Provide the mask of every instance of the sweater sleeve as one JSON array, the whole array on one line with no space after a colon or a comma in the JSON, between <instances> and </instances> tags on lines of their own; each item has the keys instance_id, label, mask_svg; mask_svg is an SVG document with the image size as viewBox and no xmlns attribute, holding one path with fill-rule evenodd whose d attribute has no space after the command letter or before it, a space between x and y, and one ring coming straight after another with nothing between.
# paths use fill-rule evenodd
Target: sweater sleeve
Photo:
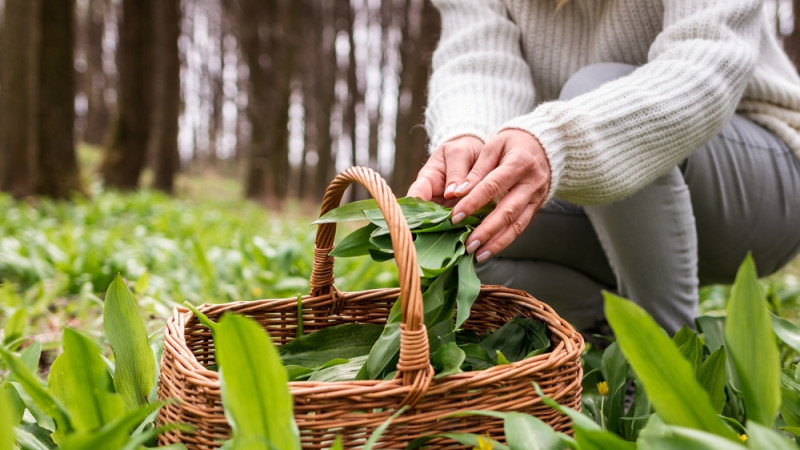
<instances>
[{"instance_id":1,"label":"sweater sleeve","mask_svg":"<svg viewBox=\"0 0 800 450\"><path fill-rule=\"evenodd\" d=\"M664 0L664 27L649 49L648 62L627 76L603 85L595 90L569 100L543 103L531 112L509 120L500 128L518 128L528 131L539 139L550 161L552 176L550 194L578 204L592 204L612 202L631 194L663 174L713 137L733 115L757 60L759 27L762 11L761 1L754 0Z\"/></svg>"},{"instance_id":2,"label":"sweater sleeve","mask_svg":"<svg viewBox=\"0 0 800 450\"><path fill-rule=\"evenodd\" d=\"M442 17L442 29L439 44L433 56L433 71L429 83L428 106L425 113L426 125L431 141L431 150L436 149L441 143L457 136L468 135L476 136L484 141L504 123L514 117L531 111L534 103L534 90L530 69L520 53L520 30L507 16L505 7L500 0L433 0Z\"/></svg>"}]
</instances>

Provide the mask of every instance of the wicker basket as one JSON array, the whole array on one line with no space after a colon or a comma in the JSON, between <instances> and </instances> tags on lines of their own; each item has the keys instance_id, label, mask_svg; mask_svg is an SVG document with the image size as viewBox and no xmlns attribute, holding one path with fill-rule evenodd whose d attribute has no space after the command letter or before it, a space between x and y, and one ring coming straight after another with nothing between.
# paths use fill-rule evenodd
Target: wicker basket
<instances>
[{"instance_id":1,"label":"wicker basket","mask_svg":"<svg viewBox=\"0 0 800 450\"><path fill-rule=\"evenodd\" d=\"M333 258L327 256L334 244L335 224L322 224L317 231L310 294L302 298L302 321L306 332L344 323L385 323L392 305L400 297L402 304L401 351L396 378L388 380L333 382L290 381L296 419L304 449L324 449L329 447L337 435L341 435L347 448L361 447L376 428L401 406L410 405L409 409L393 421L376 448L404 448L413 438L448 432L487 433L503 442L502 420L480 416L447 417L454 413L470 410L520 411L534 415L560 431L569 432L569 419L544 405L534 389L532 382L537 382L545 393L563 405L579 409L582 371L579 359L584 347L582 336L551 309L525 292L498 286L483 286L464 327L479 332L493 331L518 314L547 322L552 344L550 352L509 364L434 379L430 363L416 255L410 232L395 197L381 177L369 169L354 167L343 172L333 180L326 193L321 210L323 214L339 205L344 191L353 182L362 183L376 200L389 225L398 269L400 288L341 293L333 284ZM158 423L185 423L197 428L192 434L174 430L161 435L160 444L182 442L190 448L215 448L231 434L223 412L218 373L206 368L215 364L214 345L209 331L186 309L176 308L166 327L158 393L160 399L179 399L161 408ZM215 321L227 310L258 320L279 346L295 338L297 319L297 298L202 305L199 309ZM464 448L456 442L439 438L429 442L433 448Z\"/></svg>"}]
</instances>

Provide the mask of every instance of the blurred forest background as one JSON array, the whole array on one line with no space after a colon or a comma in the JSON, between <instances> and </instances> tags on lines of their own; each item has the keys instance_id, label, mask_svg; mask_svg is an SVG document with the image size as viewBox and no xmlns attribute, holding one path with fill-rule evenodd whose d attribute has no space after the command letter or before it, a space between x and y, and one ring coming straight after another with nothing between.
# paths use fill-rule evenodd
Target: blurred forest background
<instances>
[{"instance_id":1,"label":"blurred forest background","mask_svg":"<svg viewBox=\"0 0 800 450\"><path fill-rule=\"evenodd\" d=\"M427 0L1 0L0 61L0 188L19 198L40 195L67 199L74 191L86 193L89 180L100 180L105 187L131 190L147 186L173 194L179 173L217 173L238 180L242 195L276 208L291 198L317 203L330 179L340 170L355 164L373 167L384 175L398 194L403 194L427 156L425 132L422 125L430 57L439 36L439 16ZM766 4L788 51L796 61L800 60L800 42L790 0L770 0ZM89 175L77 155L94 148L95 158Z\"/></svg>"}]
</instances>

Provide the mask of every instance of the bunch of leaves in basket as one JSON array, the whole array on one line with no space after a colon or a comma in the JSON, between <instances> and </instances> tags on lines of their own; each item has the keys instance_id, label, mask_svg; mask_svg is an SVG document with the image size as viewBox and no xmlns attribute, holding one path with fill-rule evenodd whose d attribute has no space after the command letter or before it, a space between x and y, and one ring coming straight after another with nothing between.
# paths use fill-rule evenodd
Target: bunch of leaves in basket
<instances>
[{"instance_id":1,"label":"bunch of leaves in basket","mask_svg":"<svg viewBox=\"0 0 800 450\"><path fill-rule=\"evenodd\" d=\"M471 446L480 440L488 444L481 448L507 449L596 449L600 448L693 449L786 449L797 448L800 431L800 366L795 359L800 348L800 327L770 313L752 260L749 256L740 268L727 305L727 316L697 318L698 333L686 327L670 338L647 313L634 303L611 294L606 294L605 313L617 339L603 352L586 352L584 363L585 372L583 413L568 409L543 396L545 403L571 416L575 438L554 431L536 418L516 413L471 412L505 418L506 445L491 441L488 437L466 434L449 436ZM795 358L784 358L783 369L780 355L794 354ZM423 444L419 439L412 447Z\"/></svg>"},{"instance_id":2,"label":"bunch of leaves in basket","mask_svg":"<svg viewBox=\"0 0 800 450\"><path fill-rule=\"evenodd\" d=\"M489 336L479 336L473 332L460 329L469 316L471 308L480 291L480 281L475 273L473 255L466 253L465 243L469 234L491 209L483 209L454 225L450 219L451 209L432 202L410 197L397 199L414 239L421 279L425 321L428 333L432 362L439 376L485 368L522 359L546 351L550 344L545 323L527 318L515 318ZM385 325L351 324L332 327L303 336L281 347L280 352L293 380L335 381L339 380L392 378L399 354L401 312L398 300L391 310ZM365 225L343 238L329 254L334 257L371 256L374 261L385 261L394 257L388 226L375 201L370 199L343 205L322 216L316 223L367 221Z\"/></svg>"},{"instance_id":3,"label":"bunch of leaves in basket","mask_svg":"<svg viewBox=\"0 0 800 450\"><path fill-rule=\"evenodd\" d=\"M46 384L36 375L42 349L39 341L32 342L19 352L26 340L21 338L0 346L1 361L10 374L0 385L0 450L12 449L17 445L23 449L89 449L107 448L134 450L153 444L158 433L181 426L176 423L159 428L154 425L156 414L163 404L155 401L156 368L154 352L135 301L118 275L107 290L104 305L104 331L114 355L113 362L105 358L101 349L93 340L78 330L66 328L63 335L63 353L52 363ZM180 444L170 448L186 448Z\"/></svg>"}]
</instances>

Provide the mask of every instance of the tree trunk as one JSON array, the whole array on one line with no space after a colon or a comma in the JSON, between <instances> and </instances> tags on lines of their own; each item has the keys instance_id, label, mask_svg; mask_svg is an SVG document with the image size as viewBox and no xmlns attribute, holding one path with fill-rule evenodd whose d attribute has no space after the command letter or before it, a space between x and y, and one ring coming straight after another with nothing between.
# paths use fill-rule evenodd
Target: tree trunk
<instances>
[{"instance_id":1,"label":"tree trunk","mask_svg":"<svg viewBox=\"0 0 800 450\"><path fill-rule=\"evenodd\" d=\"M291 0L263 2L259 0L237 0L235 5L240 43L249 71L249 82L247 115L251 126L249 157L245 189L246 197L266 201L268 205L278 207L286 197L289 175L288 146L289 133L287 128L296 43L294 38L303 3Z\"/></svg>"},{"instance_id":2,"label":"tree trunk","mask_svg":"<svg viewBox=\"0 0 800 450\"><path fill-rule=\"evenodd\" d=\"M75 119L74 100L75 96L73 51L74 39L73 21L75 6L74 0L43 0L40 13L42 35L39 64L38 129L38 159L39 175L37 185L37 193L56 198L67 199L74 192L85 193L81 183L75 148L73 131Z\"/></svg>"},{"instance_id":3,"label":"tree trunk","mask_svg":"<svg viewBox=\"0 0 800 450\"><path fill-rule=\"evenodd\" d=\"M420 8L406 8L409 12L402 30L403 38L401 45L401 61L402 65L395 139L395 162L391 185L394 191L400 195L405 192L416 177L417 173L427 158L427 136L424 126L424 111L427 100L427 83L431 66L431 57L436 45L440 31L440 20L438 12L429 1L423 0L420 13L416 16L412 11L420 11Z\"/></svg>"},{"instance_id":4,"label":"tree trunk","mask_svg":"<svg viewBox=\"0 0 800 450\"><path fill-rule=\"evenodd\" d=\"M109 9L108 0L89 0L87 27L86 33L88 34L86 53L86 60L87 66L84 79L84 89L87 100L87 109L83 139L88 143L96 145L103 145L107 134L111 115L104 96L106 90L111 88L109 78L103 67L103 52L102 41L105 30L105 23Z\"/></svg>"},{"instance_id":5,"label":"tree trunk","mask_svg":"<svg viewBox=\"0 0 800 450\"><path fill-rule=\"evenodd\" d=\"M174 181L179 165L178 140L180 105L180 64L178 48L178 41L180 34L180 0L161 0L155 3L156 45L156 68L154 80L154 101L153 116L155 125L151 129L157 133L153 140L153 158L154 178L153 187L171 194L174 189Z\"/></svg>"},{"instance_id":6,"label":"tree trunk","mask_svg":"<svg viewBox=\"0 0 800 450\"><path fill-rule=\"evenodd\" d=\"M117 50L119 74L118 115L114 123L101 167L101 174L107 186L123 189L134 189L138 187L140 175L145 165L150 128L152 84L150 76L153 66L152 50L151 46L153 9L152 0L123 0L123 13L119 25L119 45Z\"/></svg>"},{"instance_id":7,"label":"tree trunk","mask_svg":"<svg viewBox=\"0 0 800 450\"><path fill-rule=\"evenodd\" d=\"M36 168L37 154L37 94L38 52L40 36L39 16L40 4L39 0L5 0L3 52L5 62L14 61L14 64L2 63L2 79L0 89L0 116L2 132L2 142L0 146L1 188L18 198L34 194L38 176Z\"/></svg>"}]
</instances>

